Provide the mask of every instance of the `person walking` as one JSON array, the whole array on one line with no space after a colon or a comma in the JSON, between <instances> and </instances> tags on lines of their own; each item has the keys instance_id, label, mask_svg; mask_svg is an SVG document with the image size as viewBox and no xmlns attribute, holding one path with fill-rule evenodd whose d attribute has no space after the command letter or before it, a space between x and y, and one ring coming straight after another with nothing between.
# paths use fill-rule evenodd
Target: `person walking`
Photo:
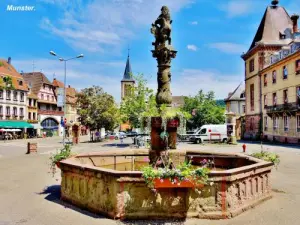
<instances>
[{"instance_id":1,"label":"person walking","mask_svg":"<svg viewBox=\"0 0 300 225\"><path fill-rule=\"evenodd\" d=\"M123 143L123 141L124 137L121 133L120 136L120 141L122 145Z\"/></svg>"}]
</instances>

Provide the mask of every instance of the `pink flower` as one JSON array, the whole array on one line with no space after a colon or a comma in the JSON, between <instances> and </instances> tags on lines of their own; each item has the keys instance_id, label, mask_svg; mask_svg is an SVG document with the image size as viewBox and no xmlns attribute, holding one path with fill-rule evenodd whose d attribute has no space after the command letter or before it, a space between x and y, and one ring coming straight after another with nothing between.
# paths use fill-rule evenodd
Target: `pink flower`
<instances>
[{"instance_id":1,"label":"pink flower","mask_svg":"<svg viewBox=\"0 0 300 225\"><path fill-rule=\"evenodd\" d=\"M149 158L145 157L144 160L146 162L150 162Z\"/></svg>"}]
</instances>

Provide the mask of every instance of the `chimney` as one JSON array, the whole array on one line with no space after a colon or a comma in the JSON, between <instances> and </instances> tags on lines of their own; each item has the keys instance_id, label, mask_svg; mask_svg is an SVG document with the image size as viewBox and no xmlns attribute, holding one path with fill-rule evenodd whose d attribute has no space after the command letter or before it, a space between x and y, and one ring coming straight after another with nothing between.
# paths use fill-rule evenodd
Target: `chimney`
<instances>
[{"instance_id":1,"label":"chimney","mask_svg":"<svg viewBox=\"0 0 300 225\"><path fill-rule=\"evenodd\" d=\"M299 32L298 31L298 23L299 15L293 14L291 17L291 19L293 23L293 33Z\"/></svg>"},{"instance_id":2,"label":"chimney","mask_svg":"<svg viewBox=\"0 0 300 225\"><path fill-rule=\"evenodd\" d=\"M8 57L8 59L7 63L10 64L11 64L11 57Z\"/></svg>"},{"instance_id":3,"label":"chimney","mask_svg":"<svg viewBox=\"0 0 300 225\"><path fill-rule=\"evenodd\" d=\"M278 0L274 0L270 3L272 4L272 8L277 8L277 6L279 3L279 1Z\"/></svg>"}]
</instances>

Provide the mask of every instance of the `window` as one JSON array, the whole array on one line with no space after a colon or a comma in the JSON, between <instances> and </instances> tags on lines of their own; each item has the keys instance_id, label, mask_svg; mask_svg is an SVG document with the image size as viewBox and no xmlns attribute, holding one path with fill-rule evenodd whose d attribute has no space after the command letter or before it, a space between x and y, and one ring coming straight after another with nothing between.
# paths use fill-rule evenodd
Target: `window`
<instances>
[{"instance_id":1,"label":"window","mask_svg":"<svg viewBox=\"0 0 300 225\"><path fill-rule=\"evenodd\" d=\"M20 101L23 102L24 102L24 94L25 93L21 92L20 97Z\"/></svg>"},{"instance_id":2,"label":"window","mask_svg":"<svg viewBox=\"0 0 300 225\"><path fill-rule=\"evenodd\" d=\"M22 108L20 108L20 117L24 117L24 109Z\"/></svg>"},{"instance_id":3,"label":"window","mask_svg":"<svg viewBox=\"0 0 300 225\"><path fill-rule=\"evenodd\" d=\"M250 87L250 99L251 111L254 111L254 84L251 84Z\"/></svg>"},{"instance_id":4,"label":"window","mask_svg":"<svg viewBox=\"0 0 300 225\"><path fill-rule=\"evenodd\" d=\"M288 77L288 71L286 66L284 66L283 69L283 79L287 79Z\"/></svg>"},{"instance_id":5,"label":"window","mask_svg":"<svg viewBox=\"0 0 300 225\"><path fill-rule=\"evenodd\" d=\"M50 105L46 105L46 110L50 110Z\"/></svg>"},{"instance_id":6,"label":"window","mask_svg":"<svg viewBox=\"0 0 300 225\"><path fill-rule=\"evenodd\" d=\"M283 116L284 124L284 131L288 131L289 129L289 120L288 116Z\"/></svg>"},{"instance_id":7,"label":"window","mask_svg":"<svg viewBox=\"0 0 300 225\"><path fill-rule=\"evenodd\" d=\"M49 101L49 95L47 95L47 101Z\"/></svg>"},{"instance_id":8,"label":"window","mask_svg":"<svg viewBox=\"0 0 300 225\"><path fill-rule=\"evenodd\" d=\"M277 73L275 69L272 73L272 83L275 84L276 83L276 79Z\"/></svg>"},{"instance_id":9,"label":"window","mask_svg":"<svg viewBox=\"0 0 300 225\"><path fill-rule=\"evenodd\" d=\"M17 107L13 107L13 116L17 116Z\"/></svg>"},{"instance_id":10,"label":"window","mask_svg":"<svg viewBox=\"0 0 300 225\"><path fill-rule=\"evenodd\" d=\"M33 112L33 120L36 120L36 113Z\"/></svg>"},{"instance_id":11,"label":"window","mask_svg":"<svg viewBox=\"0 0 300 225\"><path fill-rule=\"evenodd\" d=\"M297 132L300 132L300 115L297 115Z\"/></svg>"},{"instance_id":12,"label":"window","mask_svg":"<svg viewBox=\"0 0 300 225\"><path fill-rule=\"evenodd\" d=\"M296 74L300 74L300 59L295 62L295 65L296 69L295 67Z\"/></svg>"},{"instance_id":13,"label":"window","mask_svg":"<svg viewBox=\"0 0 300 225\"><path fill-rule=\"evenodd\" d=\"M22 86L23 86L23 81L19 81L19 85Z\"/></svg>"},{"instance_id":14,"label":"window","mask_svg":"<svg viewBox=\"0 0 300 225\"><path fill-rule=\"evenodd\" d=\"M283 90L283 96L284 104L287 104L288 102L288 90Z\"/></svg>"},{"instance_id":15,"label":"window","mask_svg":"<svg viewBox=\"0 0 300 225\"><path fill-rule=\"evenodd\" d=\"M276 106L277 104L277 97L276 93L273 93L273 106Z\"/></svg>"},{"instance_id":16,"label":"window","mask_svg":"<svg viewBox=\"0 0 300 225\"><path fill-rule=\"evenodd\" d=\"M267 106L267 95L264 95L264 108L268 107Z\"/></svg>"},{"instance_id":17,"label":"window","mask_svg":"<svg viewBox=\"0 0 300 225\"><path fill-rule=\"evenodd\" d=\"M4 107L0 106L0 116L4 115L3 114L3 108Z\"/></svg>"},{"instance_id":18,"label":"window","mask_svg":"<svg viewBox=\"0 0 300 225\"><path fill-rule=\"evenodd\" d=\"M6 98L7 100L11 100L11 91L7 90L6 93Z\"/></svg>"},{"instance_id":19,"label":"window","mask_svg":"<svg viewBox=\"0 0 300 225\"><path fill-rule=\"evenodd\" d=\"M254 71L255 67L254 63L254 59L251 59L249 63L249 71L252 72Z\"/></svg>"},{"instance_id":20,"label":"window","mask_svg":"<svg viewBox=\"0 0 300 225\"><path fill-rule=\"evenodd\" d=\"M10 106L6 107L6 115L9 116L10 116L10 107L8 107Z\"/></svg>"},{"instance_id":21,"label":"window","mask_svg":"<svg viewBox=\"0 0 300 225\"><path fill-rule=\"evenodd\" d=\"M45 95L41 94L41 99L44 100L44 96Z\"/></svg>"},{"instance_id":22,"label":"window","mask_svg":"<svg viewBox=\"0 0 300 225\"><path fill-rule=\"evenodd\" d=\"M54 96L52 96L52 102L54 102Z\"/></svg>"},{"instance_id":23,"label":"window","mask_svg":"<svg viewBox=\"0 0 300 225\"><path fill-rule=\"evenodd\" d=\"M243 105L243 113L247 112L246 111L245 105Z\"/></svg>"},{"instance_id":24,"label":"window","mask_svg":"<svg viewBox=\"0 0 300 225\"><path fill-rule=\"evenodd\" d=\"M207 129L205 128L201 130L200 133L201 134L206 134Z\"/></svg>"},{"instance_id":25,"label":"window","mask_svg":"<svg viewBox=\"0 0 300 225\"><path fill-rule=\"evenodd\" d=\"M297 100L296 101L299 108L300 106L300 87L299 85L296 89L296 94Z\"/></svg>"},{"instance_id":26,"label":"window","mask_svg":"<svg viewBox=\"0 0 300 225\"><path fill-rule=\"evenodd\" d=\"M265 129L263 130L267 131L268 129L268 117L266 116L264 117Z\"/></svg>"},{"instance_id":27,"label":"window","mask_svg":"<svg viewBox=\"0 0 300 225\"><path fill-rule=\"evenodd\" d=\"M250 118L250 130L253 131L254 129L254 118Z\"/></svg>"},{"instance_id":28,"label":"window","mask_svg":"<svg viewBox=\"0 0 300 225\"><path fill-rule=\"evenodd\" d=\"M17 101L17 97L18 93L16 91L14 92L13 93L13 100L16 101Z\"/></svg>"},{"instance_id":29,"label":"window","mask_svg":"<svg viewBox=\"0 0 300 225\"><path fill-rule=\"evenodd\" d=\"M29 99L29 106L32 106L32 99Z\"/></svg>"},{"instance_id":30,"label":"window","mask_svg":"<svg viewBox=\"0 0 300 225\"><path fill-rule=\"evenodd\" d=\"M278 117L273 117L273 130L277 130L278 126Z\"/></svg>"},{"instance_id":31,"label":"window","mask_svg":"<svg viewBox=\"0 0 300 225\"><path fill-rule=\"evenodd\" d=\"M265 74L264 77L264 86L267 86L267 74Z\"/></svg>"},{"instance_id":32,"label":"window","mask_svg":"<svg viewBox=\"0 0 300 225\"><path fill-rule=\"evenodd\" d=\"M241 93L240 98L245 98L245 93L243 93L245 92Z\"/></svg>"},{"instance_id":33,"label":"window","mask_svg":"<svg viewBox=\"0 0 300 225\"><path fill-rule=\"evenodd\" d=\"M28 112L28 119L31 120L31 112Z\"/></svg>"},{"instance_id":34,"label":"window","mask_svg":"<svg viewBox=\"0 0 300 225\"><path fill-rule=\"evenodd\" d=\"M0 99L3 99L3 92L4 91L0 90Z\"/></svg>"}]
</instances>

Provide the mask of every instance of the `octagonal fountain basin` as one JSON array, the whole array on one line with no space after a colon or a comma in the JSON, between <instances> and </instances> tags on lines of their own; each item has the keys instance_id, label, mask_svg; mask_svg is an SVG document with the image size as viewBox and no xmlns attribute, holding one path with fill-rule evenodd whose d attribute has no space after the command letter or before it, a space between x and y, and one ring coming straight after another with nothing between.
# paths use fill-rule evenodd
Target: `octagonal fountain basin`
<instances>
[{"instance_id":1,"label":"octagonal fountain basin","mask_svg":"<svg viewBox=\"0 0 300 225\"><path fill-rule=\"evenodd\" d=\"M270 175L273 164L242 154L205 153L198 151L170 151L169 155L175 165L189 158L194 166L200 165L204 160L210 160L214 162L207 184L198 189L177 187L157 189L154 193L146 184L142 176L141 167L148 164L148 152L137 152L129 151L82 154L65 160L60 163L62 180L61 185L61 196L63 200L70 202L78 207L116 219L148 219L187 218L192 217L210 219L224 219L233 217L271 197Z\"/></svg>"}]
</instances>

